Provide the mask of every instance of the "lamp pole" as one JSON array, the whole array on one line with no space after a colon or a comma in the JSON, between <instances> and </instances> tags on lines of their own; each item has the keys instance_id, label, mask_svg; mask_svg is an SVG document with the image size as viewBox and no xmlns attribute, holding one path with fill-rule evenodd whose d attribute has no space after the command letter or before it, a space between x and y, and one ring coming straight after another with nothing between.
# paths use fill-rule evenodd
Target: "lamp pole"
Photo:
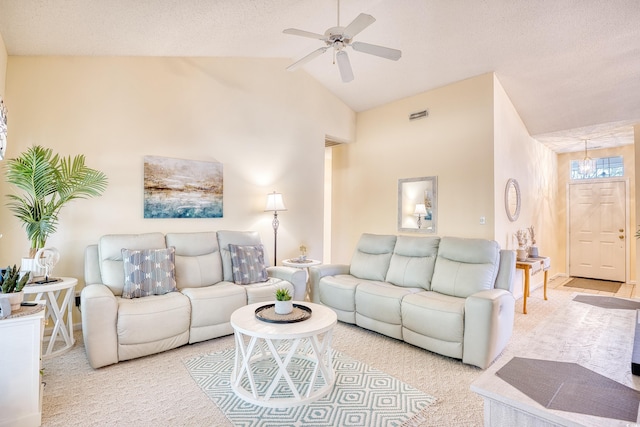
<instances>
[{"instance_id":1,"label":"lamp pole","mask_svg":"<svg viewBox=\"0 0 640 427\"><path fill-rule=\"evenodd\" d=\"M272 265L276 266L277 264L277 232L279 225L278 215L276 210L274 210L274 218L272 224L274 231L274 264Z\"/></svg>"},{"instance_id":2,"label":"lamp pole","mask_svg":"<svg viewBox=\"0 0 640 427\"><path fill-rule=\"evenodd\" d=\"M282 194L274 192L267 195L267 201L265 211L273 211L274 215L273 219L272 224L274 231L274 261L273 265L276 266L277 264L277 231L279 227L278 211L284 211L288 209L285 206L282 198Z\"/></svg>"}]
</instances>

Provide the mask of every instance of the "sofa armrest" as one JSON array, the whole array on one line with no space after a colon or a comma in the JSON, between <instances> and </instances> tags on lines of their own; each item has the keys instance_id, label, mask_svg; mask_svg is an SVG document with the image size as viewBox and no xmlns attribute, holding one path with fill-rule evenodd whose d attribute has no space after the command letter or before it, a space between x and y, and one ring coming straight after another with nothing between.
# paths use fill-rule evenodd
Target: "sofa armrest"
<instances>
[{"instance_id":1,"label":"sofa armrest","mask_svg":"<svg viewBox=\"0 0 640 427\"><path fill-rule=\"evenodd\" d=\"M465 303L465 321L463 362L469 364L477 366L483 369L487 368L506 346L512 334L514 322L515 299L511 293L502 289L491 289L478 292L466 298Z\"/></svg>"},{"instance_id":2,"label":"sofa armrest","mask_svg":"<svg viewBox=\"0 0 640 427\"><path fill-rule=\"evenodd\" d=\"M90 284L83 288L81 294L81 305L82 329L86 353L90 364L93 368L97 368L118 362L118 345L117 328L118 306L117 300L109 288L102 284Z\"/></svg>"},{"instance_id":3,"label":"sofa armrest","mask_svg":"<svg viewBox=\"0 0 640 427\"><path fill-rule=\"evenodd\" d=\"M503 289L513 293L513 283L515 276L516 252L513 250L500 250L500 260L498 272L496 279L495 286L496 289Z\"/></svg>"},{"instance_id":4,"label":"sofa armrest","mask_svg":"<svg viewBox=\"0 0 640 427\"><path fill-rule=\"evenodd\" d=\"M294 287L294 291L293 300L298 301L304 301L307 285L306 272L297 268L281 266L273 266L271 267L267 267L267 272L269 277L280 279L290 282Z\"/></svg>"},{"instance_id":5,"label":"sofa armrest","mask_svg":"<svg viewBox=\"0 0 640 427\"><path fill-rule=\"evenodd\" d=\"M350 266L342 264L325 264L327 265L314 266L309 268L309 293L310 301L316 303L320 303L319 284L320 278L327 276L332 276L342 274L349 274Z\"/></svg>"},{"instance_id":6,"label":"sofa armrest","mask_svg":"<svg viewBox=\"0 0 640 427\"><path fill-rule=\"evenodd\" d=\"M102 283L100 271L98 244L94 244L86 247L84 257L84 279L86 284Z\"/></svg>"}]
</instances>

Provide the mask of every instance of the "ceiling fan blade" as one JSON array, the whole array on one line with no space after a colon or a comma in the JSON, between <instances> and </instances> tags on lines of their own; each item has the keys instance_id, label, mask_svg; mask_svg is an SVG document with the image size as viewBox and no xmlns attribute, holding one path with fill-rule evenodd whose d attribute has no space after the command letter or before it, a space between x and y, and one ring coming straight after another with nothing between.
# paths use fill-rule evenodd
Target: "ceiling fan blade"
<instances>
[{"instance_id":1,"label":"ceiling fan blade","mask_svg":"<svg viewBox=\"0 0 640 427\"><path fill-rule=\"evenodd\" d=\"M324 35L306 31L292 28L287 29L283 30L283 33L305 37L322 40L327 40L327 37Z\"/></svg>"},{"instance_id":2,"label":"ceiling fan blade","mask_svg":"<svg viewBox=\"0 0 640 427\"><path fill-rule=\"evenodd\" d=\"M307 63L308 62L324 53L324 52L330 47L326 46L318 49L305 56L299 60L290 65L286 68L288 71L292 71Z\"/></svg>"},{"instance_id":3,"label":"ceiling fan blade","mask_svg":"<svg viewBox=\"0 0 640 427\"><path fill-rule=\"evenodd\" d=\"M361 13L344 29L344 34L346 39L351 39L374 22L375 22L375 18L372 16L367 14Z\"/></svg>"},{"instance_id":4,"label":"ceiling fan blade","mask_svg":"<svg viewBox=\"0 0 640 427\"><path fill-rule=\"evenodd\" d=\"M396 61L401 57L402 52L399 50L380 46L367 43L359 42L354 42L350 44L354 50L365 53Z\"/></svg>"},{"instance_id":5,"label":"ceiling fan blade","mask_svg":"<svg viewBox=\"0 0 640 427\"><path fill-rule=\"evenodd\" d=\"M350 63L347 53L342 50L336 54L336 58L340 72L342 80L345 83L352 81L354 78L353 72Z\"/></svg>"}]
</instances>

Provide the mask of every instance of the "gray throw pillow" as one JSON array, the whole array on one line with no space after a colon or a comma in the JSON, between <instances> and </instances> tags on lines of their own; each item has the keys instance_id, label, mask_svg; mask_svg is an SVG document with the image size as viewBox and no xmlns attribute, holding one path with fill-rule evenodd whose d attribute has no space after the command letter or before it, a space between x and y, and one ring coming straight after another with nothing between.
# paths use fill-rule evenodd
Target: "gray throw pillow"
<instances>
[{"instance_id":1,"label":"gray throw pillow","mask_svg":"<svg viewBox=\"0 0 640 427\"><path fill-rule=\"evenodd\" d=\"M267 281L268 279L264 258L264 250L263 245L239 245L229 244L229 249L231 257L233 280L235 284L244 285Z\"/></svg>"},{"instance_id":2,"label":"gray throw pillow","mask_svg":"<svg viewBox=\"0 0 640 427\"><path fill-rule=\"evenodd\" d=\"M124 265L125 280L122 295L123 298L136 298L154 295L161 295L177 290L175 276L175 247L168 247L170 248L137 250L122 249L122 254Z\"/></svg>"}]
</instances>

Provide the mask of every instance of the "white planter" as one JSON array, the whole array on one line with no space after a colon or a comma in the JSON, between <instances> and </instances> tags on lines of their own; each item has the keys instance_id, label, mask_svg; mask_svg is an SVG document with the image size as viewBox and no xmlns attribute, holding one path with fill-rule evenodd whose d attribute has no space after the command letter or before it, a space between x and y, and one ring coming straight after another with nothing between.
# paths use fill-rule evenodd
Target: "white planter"
<instances>
[{"instance_id":1,"label":"white planter","mask_svg":"<svg viewBox=\"0 0 640 427\"><path fill-rule=\"evenodd\" d=\"M19 292L7 293L0 293L0 299L4 299L8 300L10 305L11 311L9 314L14 311L20 310L20 305L24 299L24 291ZM3 316L5 315L3 310Z\"/></svg>"},{"instance_id":2,"label":"white planter","mask_svg":"<svg viewBox=\"0 0 640 427\"><path fill-rule=\"evenodd\" d=\"M280 301L276 300L274 309L276 314L280 314L282 315L291 313L293 310L293 302L292 300L286 301Z\"/></svg>"},{"instance_id":3,"label":"white planter","mask_svg":"<svg viewBox=\"0 0 640 427\"><path fill-rule=\"evenodd\" d=\"M527 249L523 247L519 247L517 250L517 261L526 261L529 255Z\"/></svg>"}]
</instances>

